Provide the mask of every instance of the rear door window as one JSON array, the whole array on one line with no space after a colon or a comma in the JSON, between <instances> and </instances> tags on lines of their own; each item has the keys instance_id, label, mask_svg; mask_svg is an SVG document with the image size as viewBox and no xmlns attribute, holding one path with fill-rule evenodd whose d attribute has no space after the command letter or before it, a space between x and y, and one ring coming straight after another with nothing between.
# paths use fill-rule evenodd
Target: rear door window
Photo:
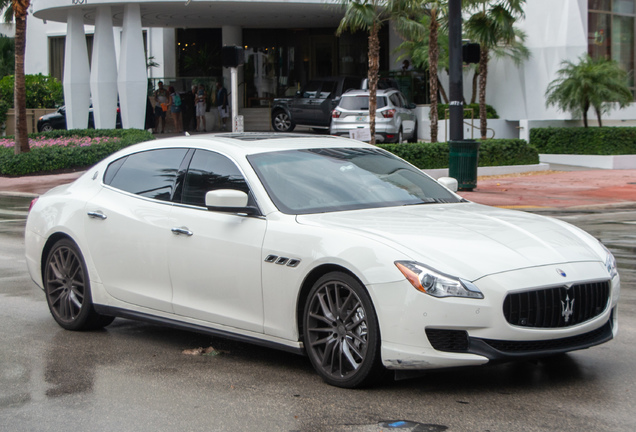
<instances>
[{"instance_id":1,"label":"rear door window","mask_svg":"<svg viewBox=\"0 0 636 432\"><path fill-rule=\"evenodd\" d=\"M174 149L163 149L147 151L133 154L113 162L108 167L104 175L104 183L121 190L145 197L170 202L176 189L179 167L189 149L176 148Z\"/></svg>"}]
</instances>

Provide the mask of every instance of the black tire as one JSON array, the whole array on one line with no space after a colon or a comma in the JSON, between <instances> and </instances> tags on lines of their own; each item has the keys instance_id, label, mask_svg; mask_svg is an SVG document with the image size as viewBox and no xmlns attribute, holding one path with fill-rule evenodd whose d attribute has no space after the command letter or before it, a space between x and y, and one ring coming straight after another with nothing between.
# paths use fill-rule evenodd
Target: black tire
<instances>
[{"instance_id":1,"label":"black tire","mask_svg":"<svg viewBox=\"0 0 636 432\"><path fill-rule=\"evenodd\" d=\"M75 243L68 239L61 239L52 247L47 256L44 267L43 278L44 290L51 314L58 324L66 330L91 330L105 327L113 321L114 317L104 316L95 312L91 297L90 282L83 257Z\"/></svg>"},{"instance_id":2,"label":"black tire","mask_svg":"<svg viewBox=\"0 0 636 432\"><path fill-rule=\"evenodd\" d=\"M401 127L400 127L397 138L396 143L401 144L399 143L403 143L403 131Z\"/></svg>"},{"instance_id":3,"label":"black tire","mask_svg":"<svg viewBox=\"0 0 636 432\"><path fill-rule=\"evenodd\" d=\"M418 126L416 121L414 128L411 138L409 140L410 143L417 143L417 128Z\"/></svg>"},{"instance_id":4,"label":"black tire","mask_svg":"<svg viewBox=\"0 0 636 432\"><path fill-rule=\"evenodd\" d=\"M375 310L365 289L356 279L342 272L333 272L325 275L316 282L310 292L305 305L303 321L304 345L313 367L325 382L338 387L347 388L362 387L374 383L384 369L381 363L379 326Z\"/></svg>"},{"instance_id":5,"label":"black tire","mask_svg":"<svg viewBox=\"0 0 636 432\"><path fill-rule=\"evenodd\" d=\"M294 131L295 125L288 114L284 110L275 111L272 117L272 125L273 129L277 132L289 132Z\"/></svg>"},{"instance_id":6,"label":"black tire","mask_svg":"<svg viewBox=\"0 0 636 432\"><path fill-rule=\"evenodd\" d=\"M47 132L52 131L54 130L53 126L49 123L48 122L43 124L39 132Z\"/></svg>"}]
</instances>

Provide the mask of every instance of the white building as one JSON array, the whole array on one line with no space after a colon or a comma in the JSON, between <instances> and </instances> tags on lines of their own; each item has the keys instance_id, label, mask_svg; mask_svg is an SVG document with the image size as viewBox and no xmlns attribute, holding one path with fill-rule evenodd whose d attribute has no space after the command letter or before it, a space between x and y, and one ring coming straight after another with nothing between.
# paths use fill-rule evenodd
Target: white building
<instances>
[{"instance_id":1,"label":"white building","mask_svg":"<svg viewBox=\"0 0 636 432\"><path fill-rule=\"evenodd\" d=\"M162 78L181 90L187 90L193 79L216 78L223 74L229 80L229 72L220 66L220 48L225 45L245 46L247 64L239 69L239 106L254 106L271 97L293 94L298 86L315 77L329 75L366 75L366 36L362 32L335 37L335 30L342 16L342 10L337 1L313 0L210 0L139 0L132 2L117 0L33 0L27 26L26 72L50 74L63 79L69 127L84 127L90 96L95 106L95 120L98 127L112 127L114 107L119 96L124 127L142 128L147 91L147 78ZM575 60L584 53L614 58L633 74L636 7L636 0L533 0L525 3L526 19L521 25L528 35L527 44L532 56L518 69L509 61L491 60L486 101L496 108L503 122L498 137L518 134L526 138L529 127L571 120L570 114L545 107L545 90L564 60ZM397 56L393 51L401 41L389 28L382 32L381 70L398 69ZM606 117L617 122L636 119L636 107L609 113ZM464 81L466 99L470 97L471 81L467 75ZM151 56L160 67L146 69L146 59Z\"/></svg>"}]
</instances>

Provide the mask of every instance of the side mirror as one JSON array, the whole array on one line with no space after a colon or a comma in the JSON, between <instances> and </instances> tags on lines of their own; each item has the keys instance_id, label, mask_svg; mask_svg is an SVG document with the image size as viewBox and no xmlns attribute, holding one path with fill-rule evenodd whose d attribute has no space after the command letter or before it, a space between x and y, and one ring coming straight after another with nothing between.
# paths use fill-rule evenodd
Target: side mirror
<instances>
[{"instance_id":1,"label":"side mirror","mask_svg":"<svg viewBox=\"0 0 636 432\"><path fill-rule=\"evenodd\" d=\"M241 213L251 215L261 215L257 207L247 206L248 200L248 194L242 191L229 189L218 189L220 190L208 191L205 196L205 204L208 210L220 212L233 213Z\"/></svg>"},{"instance_id":2,"label":"side mirror","mask_svg":"<svg viewBox=\"0 0 636 432\"><path fill-rule=\"evenodd\" d=\"M414 103L409 103L411 104L408 104L407 108L411 110L418 108L416 107L418 106Z\"/></svg>"},{"instance_id":3,"label":"side mirror","mask_svg":"<svg viewBox=\"0 0 636 432\"><path fill-rule=\"evenodd\" d=\"M302 97L302 93L303 94L299 89L297 92L296 90L295 96L298 97Z\"/></svg>"},{"instance_id":4,"label":"side mirror","mask_svg":"<svg viewBox=\"0 0 636 432\"><path fill-rule=\"evenodd\" d=\"M436 181L440 184L453 192L457 192L458 190L458 182L455 178L447 177L441 177Z\"/></svg>"}]
</instances>

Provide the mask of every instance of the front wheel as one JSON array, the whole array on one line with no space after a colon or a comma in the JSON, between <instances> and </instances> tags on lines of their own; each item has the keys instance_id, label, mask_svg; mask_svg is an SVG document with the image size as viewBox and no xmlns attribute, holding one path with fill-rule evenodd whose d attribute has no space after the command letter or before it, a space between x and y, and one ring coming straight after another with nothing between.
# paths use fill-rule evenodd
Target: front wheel
<instances>
[{"instance_id":1,"label":"front wheel","mask_svg":"<svg viewBox=\"0 0 636 432\"><path fill-rule=\"evenodd\" d=\"M52 248L48 254L45 262L43 282L48 305L52 316L60 326L68 330L87 330L101 328L110 324L115 318L97 314L94 310L91 297L90 282L83 257L75 243L68 239L60 239Z\"/></svg>"},{"instance_id":2,"label":"front wheel","mask_svg":"<svg viewBox=\"0 0 636 432\"><path fill-rule=\"evenodd\" d=\"M40 131L41 132L49 132L54 130L53 126L49 123L44 123L41 128Z\"/></svg>"},{"instance_id":3,"label":"front wheel","mask_svg":"<svg viewBox=\"0 0 636 432\"><path fill-rule=\"evenodd\" d=\"M324 381L332 385L345 388L361 387L372 383L383 369L380 356L380 334L377 317L369 296L363 286L355 279L346 273L332 272L320 278L314 285L309 294L304 311L304 338L305 348L314 368Z\"/></svg>"},{"instance_id":4,"label":"front wheel","mask_svg":"<svg viewBox=\"0 0 636 432\"><path fill-rule=\"evenodd\" d=\"M272 125L275 131L280 132L292 132L295 126L290 117L285 111L277 111L272 118Z\"/></svg>"}]
</instances>

